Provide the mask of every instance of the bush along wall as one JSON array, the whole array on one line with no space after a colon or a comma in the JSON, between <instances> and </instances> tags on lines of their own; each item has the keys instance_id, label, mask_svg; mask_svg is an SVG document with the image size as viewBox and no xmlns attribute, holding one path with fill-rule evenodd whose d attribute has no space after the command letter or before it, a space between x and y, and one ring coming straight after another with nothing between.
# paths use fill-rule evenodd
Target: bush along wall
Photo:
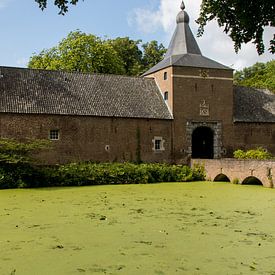
<instances>
[{"instance_id":1,"label":"bush along wall","mask_svg":"<svg viewBox=\"0 0 275 275\"><path fill-rule=\"evenodd\" d=\"M261 147L259 147L255 149L249 149L251 150L244 151L240 149L236 150L233 154L234 154L234 158L242 160L243 159L248 159L265 160L274 159L274 158L271 153L270 153L265 149Z\"/></svg>"},{"instance_id":2,"label":"bush along wall","mask_svg":"<svg viewBox=\"0 0 275 275\"><path fill-rule=\"evenodd\" d=\"M4 166L2 165L0 169L0 189L11 188L23 188L40 187L63 186L76 186L97 185L120 184L143 184L163 182L178 182L197 181L206 179L203 167L197 166L192 169L187 166L162 164L144 164L122 163L70 163L72 164L50 167L36 166L29 164L9 164Z\"/></svg>"}]
</instances>

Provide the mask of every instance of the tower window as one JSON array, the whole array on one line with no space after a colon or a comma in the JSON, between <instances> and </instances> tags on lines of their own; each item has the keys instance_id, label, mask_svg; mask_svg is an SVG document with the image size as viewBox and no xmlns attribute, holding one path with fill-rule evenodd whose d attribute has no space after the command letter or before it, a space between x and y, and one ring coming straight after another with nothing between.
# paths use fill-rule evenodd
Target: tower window
<instances>
[{"instance_id":1,"label":"tower window","mask_svg":"<svg viewBox=\"0 0 275 275\"><path fill-rule=\"evenodd\" d=\"M168 92L167 90L164 94L164 100L167 101L168 99Z\"/></svg>"},{"instance_id":2,"label":"tower window","mask_svg":"<svg viewBox=\"0 0 275 275\"><path fill-rule=\"evenodd\" d=\"M50 130L49 137L50 140L59 140L59 130L55 130L57 129L53 130Z\"/></svg>"},{"instance_id":3,"label":"tower window","mask_svg":"<svg viewBox=\"0 0 275 275\"><path fill-rule=\"evenodd\" d=\"M167 72L164 72L164 80L167 80Z\"/></svg>"}]
</instances>

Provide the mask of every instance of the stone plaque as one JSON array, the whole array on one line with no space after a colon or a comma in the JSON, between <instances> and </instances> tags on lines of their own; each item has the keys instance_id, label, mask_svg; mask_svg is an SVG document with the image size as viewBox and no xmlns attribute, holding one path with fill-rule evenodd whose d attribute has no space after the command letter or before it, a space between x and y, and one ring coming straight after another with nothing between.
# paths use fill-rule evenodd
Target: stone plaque
<instances>
[{"instance_id":1,"label":"stone plaque","mask_svg":"<svg viewBox=\"0 0 275 275\"><path fill-rule=\"evenodd\" d=\"M200 105L200 116L207 116L211 115L209 113L209 104L206 104L206 102L204 99L203 101Z\"/></svg>"}]
</instances>

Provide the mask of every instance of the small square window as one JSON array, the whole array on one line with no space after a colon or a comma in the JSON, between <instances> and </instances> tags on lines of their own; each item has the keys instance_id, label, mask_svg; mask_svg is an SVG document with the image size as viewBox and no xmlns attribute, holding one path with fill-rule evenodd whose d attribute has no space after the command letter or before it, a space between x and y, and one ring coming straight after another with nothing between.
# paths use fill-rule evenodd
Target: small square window
<instances>
[{"instance_id":1,"label":"small square window","mask_svg":"<svg viewBox=\"0 0 275 275\"><path fill-rule=\"evenodd\" d=\"M153 145L153 146L152 150L156 152L160 151L164 151L165 150L164 146L164 142L165 142L163 138L161 137L154 137L153 141L152 139Z\"/></svg>"},{"instance_id":2,"label":"small square window","mask_svg":"<svg viewBox=\"0 0 275 275\"><path fill-rule=\"evenodd\" d=\"M59 130L50 130L49 137L50 140L59 140Z\"/></svg>"}]
</instances>

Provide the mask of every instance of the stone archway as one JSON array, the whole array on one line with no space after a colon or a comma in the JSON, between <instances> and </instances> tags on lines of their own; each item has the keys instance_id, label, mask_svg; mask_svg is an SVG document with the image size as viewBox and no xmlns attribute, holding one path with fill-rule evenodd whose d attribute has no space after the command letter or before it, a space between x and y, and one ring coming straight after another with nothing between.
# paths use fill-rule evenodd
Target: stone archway
<instances>
[{"instance_id":1,"label":"stone archway","mask_svg":"<svg viewBox=\"0 0 275 275\"><path fill-rule=\"evenodd\" d=\"M192 146L193 140L193 135L194 131L198 128L204 128L202 127L208 128L212 131L213 135L213 155L211 158L217 159L221 158L222 152L222 123L217 121L216 122L212 121L206 122L188 121L186 125L186 138L187 148L186 152L191 156L193 155L193 144Z\"/></svg>"},{"instance_id":2,"label":"stone archway","mask_svg":"<svg viewBox=\"0 0 275 275\"><path fill-rule=\"evenodd\" d=\"M219 174L215 177L213 181L216 182L230 182L230 180L225 174L221 173L222 174Z\"/></svg>"},{"instance_id":3,"label":"stone archway","mask_svg":"<svg viewBox=\"0 0 275 275\"><path fill-rule=\"evenodd\" d=\"M192 158L209 159L213 159L214 157L214 134L211 128L203 126L199 127L198 127L193 131L192 136Z\"/></svg>"}]
</instances>

